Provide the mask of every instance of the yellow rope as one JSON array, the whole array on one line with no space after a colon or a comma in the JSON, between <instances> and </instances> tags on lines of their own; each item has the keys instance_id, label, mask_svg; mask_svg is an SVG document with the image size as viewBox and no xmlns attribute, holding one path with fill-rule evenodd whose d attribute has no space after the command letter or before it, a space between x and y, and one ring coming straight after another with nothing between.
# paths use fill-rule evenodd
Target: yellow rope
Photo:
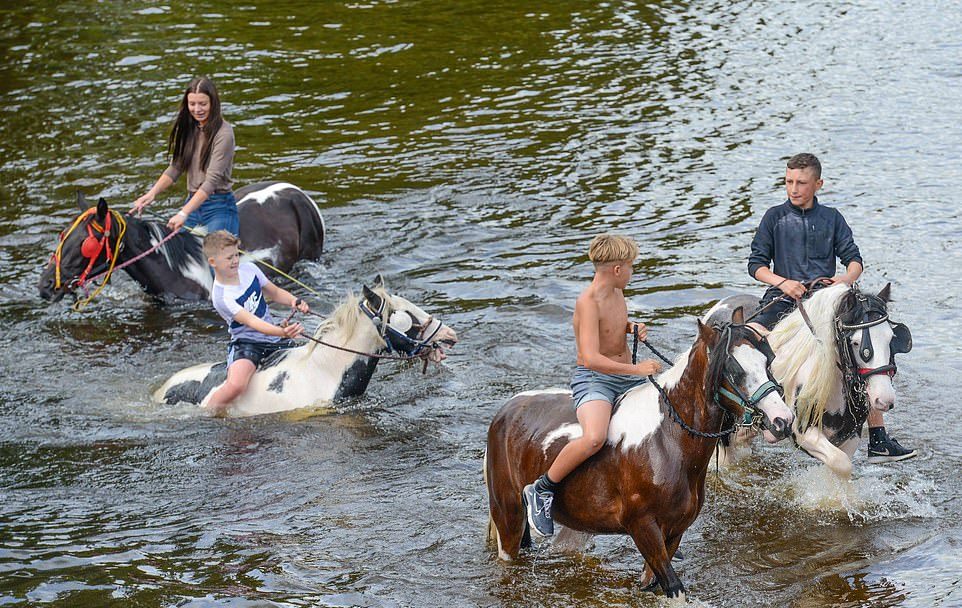
<instances>
[{"instance_id":1,"label":"yellow rope","mask_svg":"<svg viewBox=\"0 0 962 608\"><path fill-rule=\"evenodd\" d=\"M117 233L117 239L113 254L111 257L111 262L100 284L92 294L88 295L86 299L82 301L78 299L73 305L72 309L79 312L95 297L104 289L110 278L116 264L120 247L127 228L127 224L120 213L111 210L109 211L117 223L119 229ZM108 241L107 248L111 247Z\"/></svg>"}]
</instances>

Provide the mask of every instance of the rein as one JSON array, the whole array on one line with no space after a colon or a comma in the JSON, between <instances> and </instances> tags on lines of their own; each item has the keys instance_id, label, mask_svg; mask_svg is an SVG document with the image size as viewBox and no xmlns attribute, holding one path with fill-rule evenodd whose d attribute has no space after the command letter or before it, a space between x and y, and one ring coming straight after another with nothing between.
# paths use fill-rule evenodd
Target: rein
<instances>
[{"instance_id":1,"label":"rein","mask_svg":"<svg viewBox=\"0 0 962 608\"><path fill-rule=\"evenodd\" d=\"M791 298L786 294L782 294L747 317L743 322L747 323L778 302L784 301ZM814 325L806 311L801 300L797 300L797 307L802 317L812 334L816 335ZM812 292L819 283L831 280L827 277L820 277L803 284L807 294ZM788 279L785 278L773 287L779 288Z\"/></svg>"},{"instance_id":2,"label":"rein","mask_svg":"<svg viewBox=\"0 0 962 608\"><path fill-rule=\"evenodd\" d=\"M730 435L739 426L736 421L730 428L713 433L701 431L691 427L681 419L680 415L672 404L665 389L656 381L653 375L647 375L648 381L656 388L667 407L673 420L687 432L694 436L709 439L716 439ZM632 365L637 363L637 350L639 339L637 327L635 325L633 333ZM670 366L671 361L651 345L646 339L642 342L657 356ZM726 331L730 343L731 333L731 326L727 326ZM724 407L727 417L735 417ZM721 407L716 398L716 403Z\"/></svg>"}]
</instances>

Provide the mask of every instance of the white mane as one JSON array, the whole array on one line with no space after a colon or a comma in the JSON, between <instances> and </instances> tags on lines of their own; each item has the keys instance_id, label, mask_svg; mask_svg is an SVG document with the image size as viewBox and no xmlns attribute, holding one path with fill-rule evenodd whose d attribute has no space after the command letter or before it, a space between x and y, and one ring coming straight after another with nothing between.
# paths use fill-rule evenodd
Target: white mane
<instances>
[{"instance_id":1,"label":"white mane","mask_svg":"<svg viewBox=\"0 0 962 608\"><path fill-rule=\"evenodd\" d=\"M795 310L779 322L768 336L768 341L777 355L771 367L773 373L784 388L786 405L796 409L799 428L803 431L811 425L820 426L825 407L831 395L838 390L838 384L841 379L837 363L834 322L839 303L849 289L845 284L838 284L820 290L802 303L815 329L815 336L809 329L799 310ZM810 372L802 385L799 373L807 362Z\"/></svg>"},{"instance_id":2,"label":"white mane","mask_svg":"<svg viewBox=\"0 0 962 608\"><path fill-rule=\"evenodd\" d=\"M314 334L314 338L319 339L325 336L330 338L335 336L339 338L341 343L346 344L351 341L358 330L360 322L368 322L367 316L362 313L359 306L361 299L353 293L349 292L332 314L319 325ZM376 287L372 289L385 303L383 314L383 318L389 318L393 308L392 303L392 298L383 287ZM308 344L307 355L310 356L318 345L315 341Z\"/></svg>"}]
</instances>

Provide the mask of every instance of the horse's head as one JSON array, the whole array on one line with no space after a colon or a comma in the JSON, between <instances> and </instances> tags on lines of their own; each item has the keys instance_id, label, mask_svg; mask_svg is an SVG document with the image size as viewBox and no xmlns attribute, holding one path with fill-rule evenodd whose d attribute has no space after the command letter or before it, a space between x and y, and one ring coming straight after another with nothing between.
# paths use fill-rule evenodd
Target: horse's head
<instances>
[{"instance_id":1,"label":"horse's head","mask_svg":"<svg viewBox=\"0 0 962 608\"><path fill-rule=\"evenodd\" d=\"M699 320L699 331L710 346L709 377L706 387L711 391L709 398L716 400L719 405L735 415L736 420L752 423L759 422L766 440L772 444L791 435L794 414L784 401L782 387L773 377L769 367L776 356L764 337L744 322L744 313L740 306L733 313L731 323L710 327L704 326Z\"/></svg>"},{"instance_id":2,"label":"horse's head","mask_svg":"<svg viewBox=\"0 0 962 608\"><path fill-rule=\"evenodd\" d=\"M412 357L427 353L428 359L437 362L445 358L443 349L454 346L458 340L456 333L449 327L403 297L390 294L383 288L383 282L379 274L375 280L374 289L364 286L362 291L363 297L361 304L362 311L372 320L386 342L389 351Z\"/></svg>"},{"instance_id":3,"label":"horse's head","mask_svg":"<svg viewBox=\"0 0 962 608\"><path fill-rule=\"evenodd\" d=\"M895 354L909 352L912 347L911 333L906 325L890 321L887 310L891 287L888 283L877 295L867 294L853 288L840 304L836 325L837 346L842 364L857 383L864 383L866 398L871 406L883 412L893 408L896 397L891 378L897 370L894 358Z\"/></svg>"},{"instance_id":4,"label":"horse's head","mask_svg":"<svg viewBox=\"0 0 962 608\"><path fill-rule=\"evenodd\" d=\"M105 200L101 197L96 206L88 208L83 195L78 193L78 202L81 212L61 234L56 248L38 282L39 295L46 300L56 302L78 287L82 287L87 280L109 269L115 261L120 247L124 222L120 214L109 209Z\"/></svg>"}]
</instances>

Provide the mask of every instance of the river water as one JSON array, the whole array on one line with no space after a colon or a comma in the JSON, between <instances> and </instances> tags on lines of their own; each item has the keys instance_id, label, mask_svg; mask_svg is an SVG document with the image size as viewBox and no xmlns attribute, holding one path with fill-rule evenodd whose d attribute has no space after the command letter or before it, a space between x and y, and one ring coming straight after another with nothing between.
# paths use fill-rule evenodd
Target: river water
<instances>
[{"instance_id":1,"label":"river water","mask_svg":"<svg viewBox=\"0 0 962 608\"><path fill-rule=\"evenodd\" d=\"M962 27L950 2L497 2L79 2L6 3L0 9L0 364L0 606L659 606L666 600L640 591L641 558L627 537L601 538L580 556L544 544L511 565L499 562L484 537L487 510L480 466L487 424L503 401L518 390L565 385L574 357L570 320L574 299L592 275L585 251L592 235L614 229L640 241L643 258L627 294L633 317L650 322L652 343L673 354L695 339L695 317L725 294L760 289L745 272L750 239L764 209L782 201L783 160L796 151L813 151L824 164L822 201L839 207L853 227L867 266L861 285L871 290L893 282L893 315L912 327L916 348L899 361L897 408L886 417L890 432L922 455L896 465L869 465L861 447L852 484L840 485L789 445L755 446L751 459L709 480L706 507L685 538L677 568L694 603L707 606L962 606L958 407L960 222L954 186L960 181L958 101L962 96ZM159 305L122 276L83 313L40 301L35 286L38 272L73 213L76 189L124 207L148 188L164 167L164 139L184 84L198 72L215 77L239 143L234 176L238 185L271 178L288 180L313 193L330 229L324 258L297 266L297 275L323 293L314 306L325 311L381 271L390 287L441 317L461 334L456 356L422 376L417 369L382 363L366 396L330 407L247 419L213 420L188 407L151 404L150 390L182 366L223 357L222 326L208 305Z\"/></svg>"}]
</instances>

